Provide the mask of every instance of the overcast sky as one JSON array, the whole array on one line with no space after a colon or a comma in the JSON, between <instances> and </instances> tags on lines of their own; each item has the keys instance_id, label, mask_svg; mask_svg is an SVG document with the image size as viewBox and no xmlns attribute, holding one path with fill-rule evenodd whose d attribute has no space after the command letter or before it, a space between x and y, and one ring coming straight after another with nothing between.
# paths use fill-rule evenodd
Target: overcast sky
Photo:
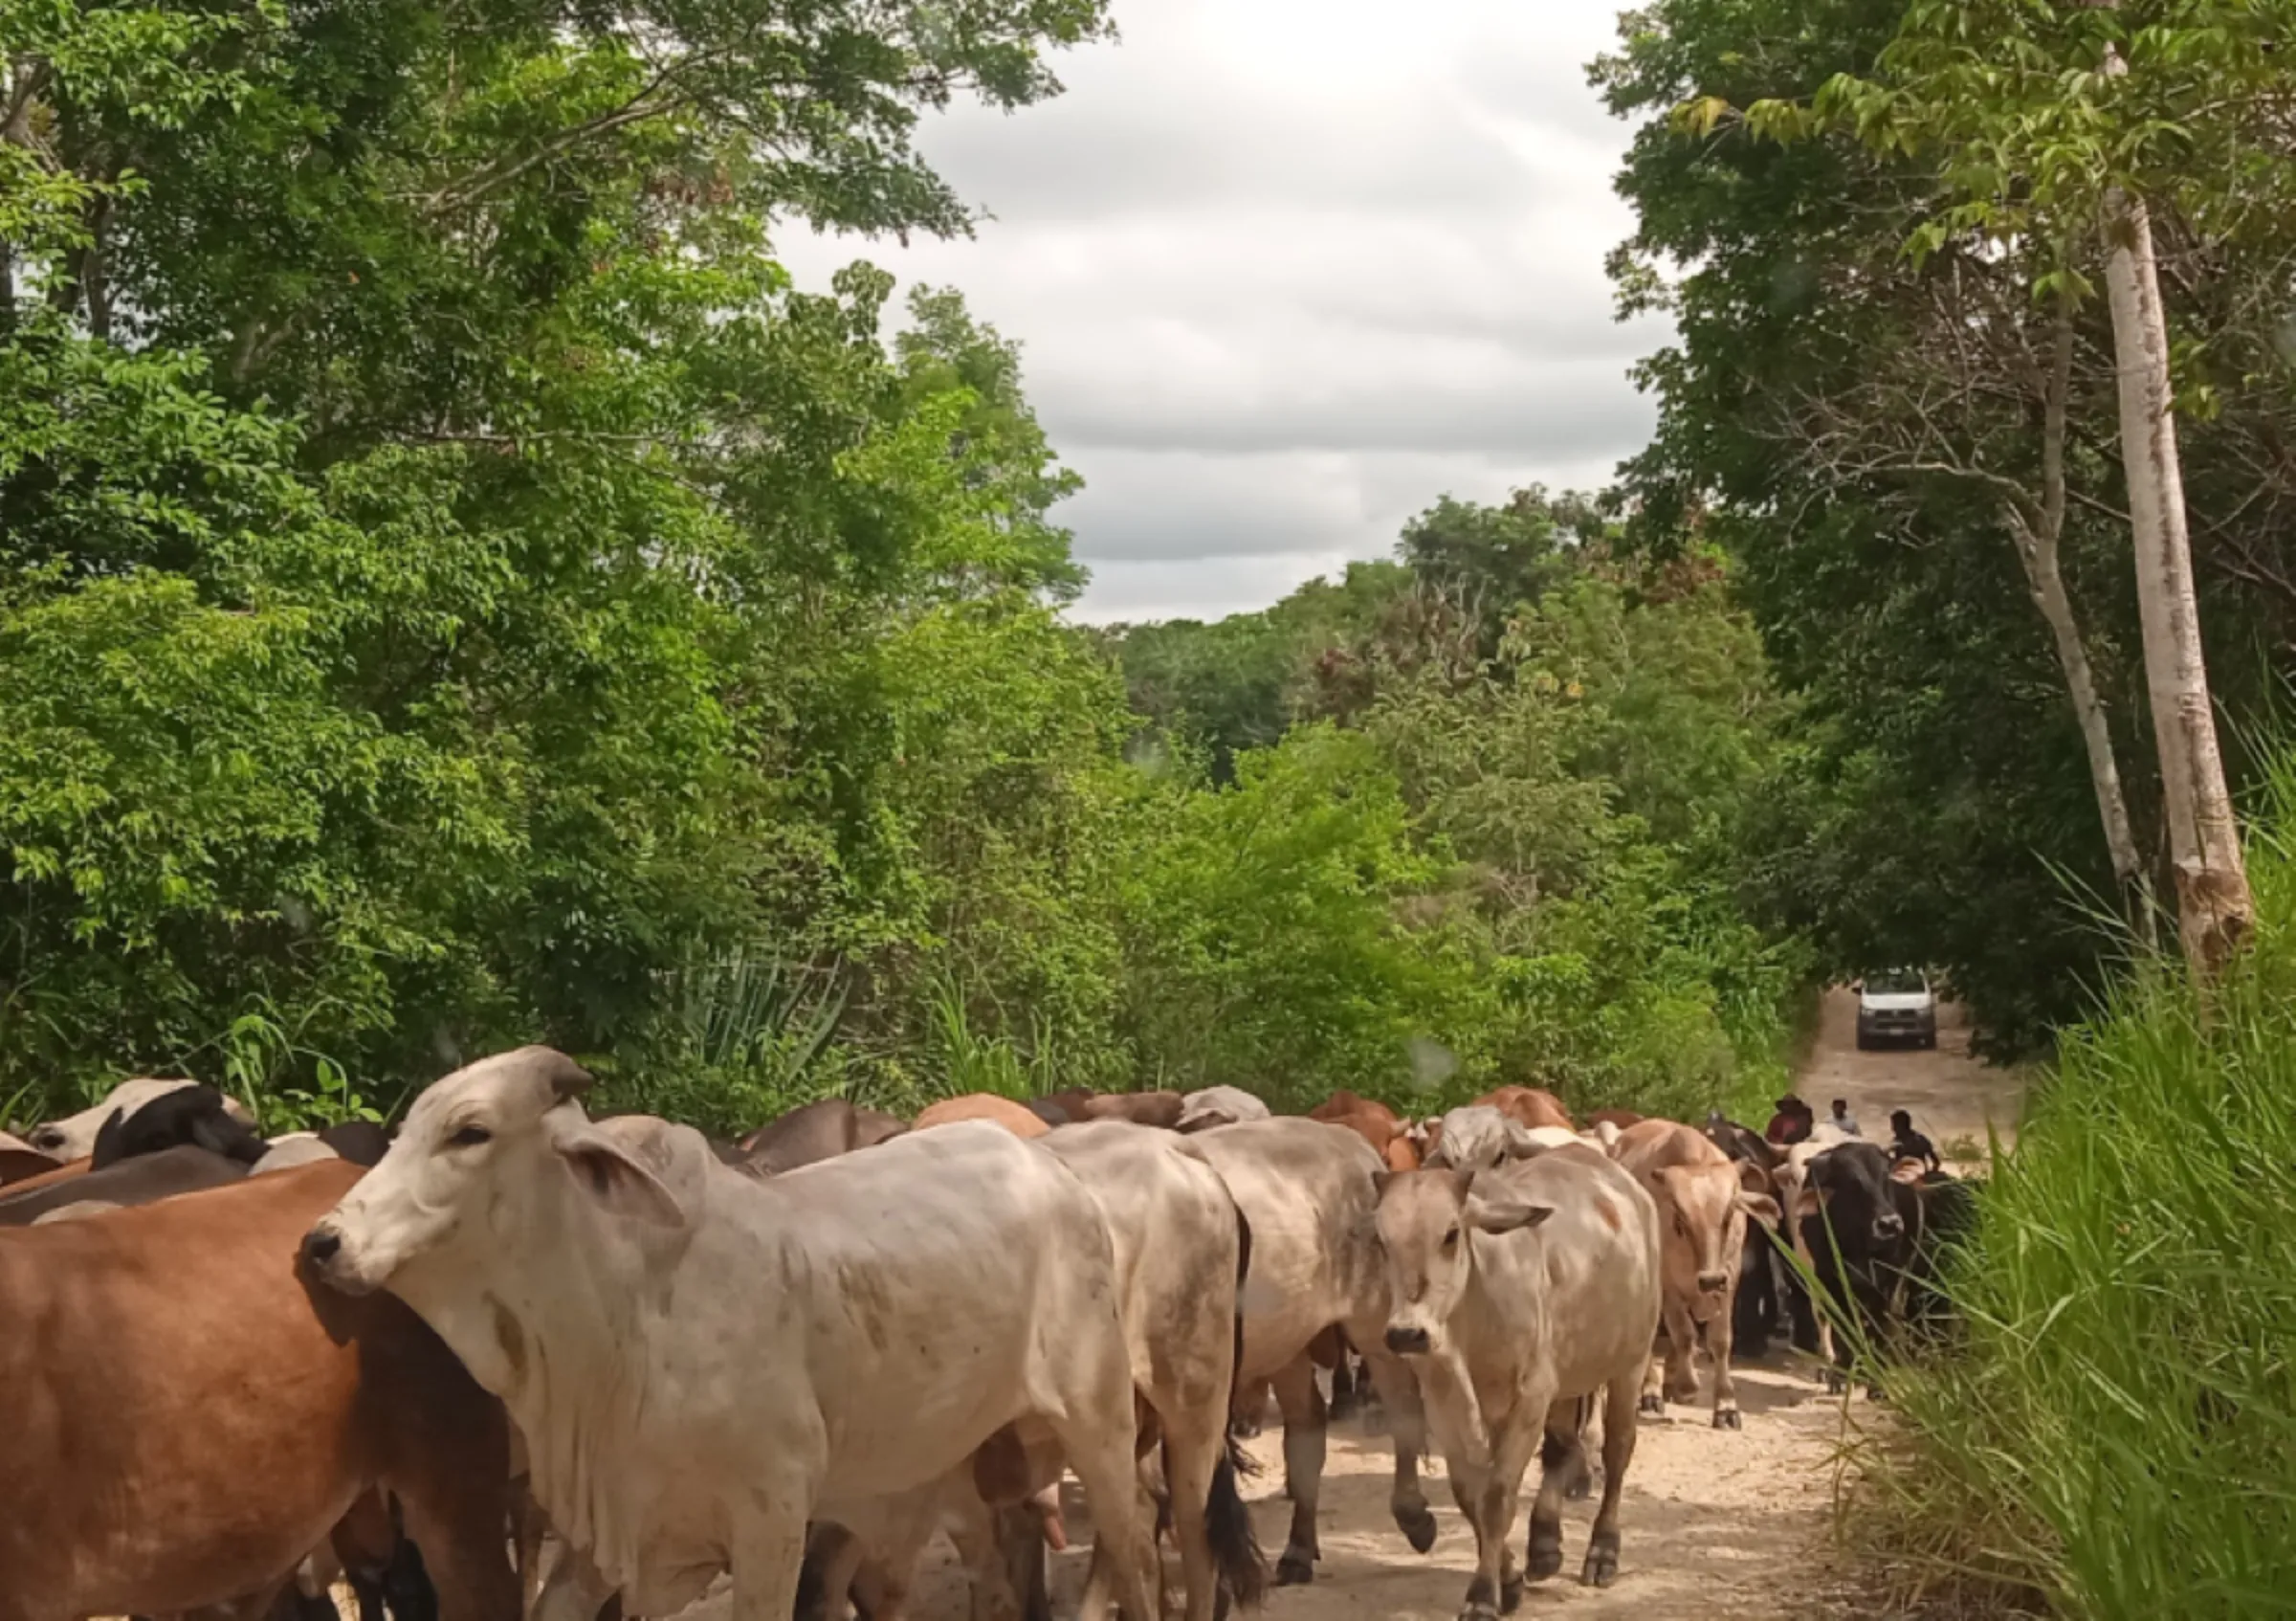
<instances>
[{"instance_id":1,"label":"overcast sky","mask_svg":"<svg viewBox=\"0 0 2296 1621\"><path fill-rule=\"evenodd\" d=\"M1023 344L1027 389L1055 445L1088 488L1059 510L1093 577L1076 618L1208 617L1271 603L1304 580L1391 550L1401 522L1443 494L1495 501L1517 484L1589 487L1644 441L1652 413L1625 378L1630 362L1664 340L1663 326L1615 324L1601 259L1631 227L1609 184L1626 138L1585 83L1583 64L1613 42L1618 0L1115 0L1122 40L1060 57L1065 96L1008 117L965 106L926 125L923 148L967 201L993 213L969 242L784 242L784 255L804 284L822 285L835 265L866 255L903 279L961 287L976 314Z\"/></svg>"}]
</instances>

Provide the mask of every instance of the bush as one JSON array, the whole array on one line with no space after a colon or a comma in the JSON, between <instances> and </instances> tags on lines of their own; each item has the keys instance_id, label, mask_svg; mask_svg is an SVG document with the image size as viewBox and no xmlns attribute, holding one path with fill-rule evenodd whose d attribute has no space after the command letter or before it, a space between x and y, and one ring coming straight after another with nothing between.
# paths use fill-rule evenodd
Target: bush
<instances>
[{"instance_id":1,"label":"bush","mask_svg":"<svg viewBox=\"0 0 2296 1621\"><path fill-rule=\"evenodd\" d=\"M2020 1144L1998 1162L1977 1237L1951 1278L1968 1327L1965 1354L1907 1375L1896 1390L1909 1431L1869 1474L1883 1543L1925 1577L1978 1583L1994 1604L2037 1599L2078 1616L2206 1618L2288 1613L2296 1548L2296 765L2283 764L2274 805L2250 838L2260 931L2250 954L2204 998L2169 964L2142 966L2094 1018L2064 1035L2056 1067L2031 1101Z\"/></svg>"}]
</instances>

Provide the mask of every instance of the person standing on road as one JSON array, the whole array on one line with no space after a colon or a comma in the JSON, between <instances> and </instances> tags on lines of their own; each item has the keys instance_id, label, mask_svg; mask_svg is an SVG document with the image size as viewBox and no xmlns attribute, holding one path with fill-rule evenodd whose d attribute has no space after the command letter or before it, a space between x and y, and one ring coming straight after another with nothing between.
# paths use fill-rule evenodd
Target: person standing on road
<instances>
[{"instance_id":1,"label":"person standing on road","mask_svg":"<svg viewBox=\"0 0 2296 1621\"><path fill-rule=\"evenodd\" d=\"M1832 1112L1829 1123L1839 1131L1851 1136L1863 1136L1857 1121L1849 1114L1846 1099L1835 1099L1831 1105Z\"/></svg>"},{"instance_id":2,"label":"person standing on road","mask_svg":"<svg viewBox=\"0 0 2296 1621\"><path fill-rule=\"evenodd\" d=\"M1890 1153L1892 1161L1913 1159L1921 1162L1926 1171L1934 1172L1941 1170L1941 1161L1931 1140L1925 1135L1915 1131L1909 1112L1901 1108L1890 1115L1891 1137Z\"/></svg>"}]
</instances>

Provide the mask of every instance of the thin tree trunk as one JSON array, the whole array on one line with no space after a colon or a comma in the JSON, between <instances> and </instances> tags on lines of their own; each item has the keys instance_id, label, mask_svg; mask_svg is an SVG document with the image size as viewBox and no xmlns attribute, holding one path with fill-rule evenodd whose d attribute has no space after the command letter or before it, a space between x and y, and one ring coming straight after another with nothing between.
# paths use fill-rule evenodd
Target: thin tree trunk
<instances>
[{"instance_id":1,"label":"thin tree trunk","mask_svg":"<svg viewBox=\"0 0 2296 1621\"><path fill-rule=\"evenodd\" d=\"M2074 335L2070 305L2060 299L2053 329L2050 366L2043 385L2042 500L2039 513L2030 514L2012 504L2008 521L2032 598L2052 633L2061 669L2081 732L2120 904L2141 941L2153 942L2153 893L2134 839L2105 704L2102 699L2059 563L2067 504L2064 462Z\"/></svg>"},{"instance_id":2,"label":"thin tree trunk","mask_svg":"<svg viewBox=\"0 0 2296 1621\"><path fill-rule=\"evenodd\" d=\"M2193 968L2204 981L2219 972L2252 932L2253 902L2218 743L2200 634L2173 404L2168 337L2148 211L2142 199L2115 189L2106 204L2106 276L2115 345L2125 476L2128 485L2148 684L2162 778L2182 944Z\"/></svg>"}]
</instances>

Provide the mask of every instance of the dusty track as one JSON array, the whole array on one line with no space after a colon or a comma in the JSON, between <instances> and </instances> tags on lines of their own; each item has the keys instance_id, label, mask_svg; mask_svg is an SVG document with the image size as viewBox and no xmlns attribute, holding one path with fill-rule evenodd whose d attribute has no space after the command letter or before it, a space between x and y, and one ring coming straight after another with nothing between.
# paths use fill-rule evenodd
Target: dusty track
<instances>
[{"instance_id":1,"label":"dusty track","mask_svg":"<svg viewBox=\"0 0 2296 1621\"><path fill-rule=\"evenodd\" d=\"M1845 1406L1804 1373L1777 1362L1740 1366L1738 1387L1746 1419L1741 1432L1712 1431L1703 1408L1670 1408L1667 1420L1644 1419L1623 1512L1623 1549L1618 1585L1600 1593L1576 1585L1593 1505L1571 1504L1565 1522L1566 1576L1529 1590L1519 1614L1677 1621L1804 1621L1868 1613L1854 1603L1855 1581L1835 1569L1825 1550L1836 1479L1830 1462L1843 1437ZM1277 1590L1264 1611L1270 1621L1446 1621L1458 1612L1472 1560L1472 1542L1452 1506L1437 1463L1427 1483L1442 1531L1431 1555L1415 1555L1391 1524L1386 1506L1389 1459L1384 1442L1352 1421L1334 1428L1321 1506L1322 1563L1313 1586ZM1983 1143L1987 1124L2013 1133L2019 1099L2018 1078L1970 1060L1965 1029L1949 1009L1938 1052L1856 1052L1854 999L1834 993L1799 1088L1823 1114L1832 1098L1845 1098L1867 1134L1886 1137L1888 1111L1905 1106L1940 1146L1963 1135ZM1281 1548L1291 1507L1282 1495L1280 1442L1273 1428L1251 1447L1265 1470L1247 1487L1263 1544ZM912 1611L916 1621L970 1621L962 1577L943 1561L928 1575ZM1071 1604L1082 1576L1081 1554L1062 1558L1059 1595ZM695 1621L720 1621L725 1602L719 1595L695 1608ZM1086 1531L1084 1505L1071 1493L1071 1526ZM1875 1411L1861 1400L1847 1410L1854 1419ZM1514 1529L1518 1559L1525 1526Z\"/></svg>"}]
</instances>

